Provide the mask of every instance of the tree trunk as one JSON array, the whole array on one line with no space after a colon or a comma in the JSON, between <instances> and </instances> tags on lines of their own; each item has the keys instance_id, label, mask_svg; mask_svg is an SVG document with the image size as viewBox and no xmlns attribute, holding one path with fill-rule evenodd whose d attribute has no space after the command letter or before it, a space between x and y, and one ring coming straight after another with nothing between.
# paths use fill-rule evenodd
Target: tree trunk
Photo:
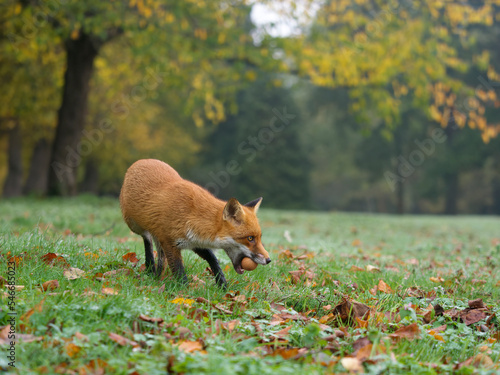
<instances>
[{"instance_id":1,"label":"tree trunk","mask_svg":"<svg viewBox=\"0 0 500 375\"><path fill-rule=\"evenodd\" d=\"M454 173L452 174L448 174L444 176L445 188L445 208L444 213L448 215L457 215L457 205L459 189L459 182L458 173Z\"/></svg>"},{"instance_id":2,"label":"tree trunk","mask_svg":"<svg viewBox=\"0 0 500 375\"><path fill-rule=\"evenodd\" d=\"M67 64L64 79L62 102L58 114L58 121L51 155L48 179L48 195L75 195L77 191L77 170L83 157L92 151L81 147L80 142L86 119L90 79L92 75L94 60L98 53L101 43L82 32L77 39L66 40L65 46L67 57Z\"/></svg>"},{"instance_id":3,"label":"tree trunk","mask_svg":"<svg viewBox=\"0 0 500 375\"><path fill-rule=\"evenodd\" d=\"M17 121L13 128L9 131L8 138L8 170L3 189L3 197L7 198L20 196L22 193L23 171L22 160L22 140L19 123L18 125Z\"/></svg>"},{"instance_id":4,"label":"tree trunk","mask_svg":"<svg viewBox=\"0 0 500 375\"><path fill-rule=\"evenodd\" d=\"M43 195L47 193L47 180L48 176L47 172L49 167L50 159L50 145L47 139L42 138L36 143L32 157L28 177L23 189L23 194L28 195L28 194Z\"/></svg>"},{"instance_id":5,"label":"tree trunk","mask_svg":"<svg viewBox=\"0 0 500 375\"><path fill-rule=\"evenodd\" d=\"M80 189L81 191L97 195L99 191L99 170L96 161L91 158L86 161L85 167L85 173L84 178L81 184Z\"/></svg>"},{"instance_id":6,"label":"tree trunk","mask_svg":"<svg viewBox=\"0 0 500 375\"><path fill-rule=\"evenodd\" d=\"M401 215L404 214L404 181L400 181L398 180L396 184L397 203L397 213Z\"/></svg>"}]
</instances>

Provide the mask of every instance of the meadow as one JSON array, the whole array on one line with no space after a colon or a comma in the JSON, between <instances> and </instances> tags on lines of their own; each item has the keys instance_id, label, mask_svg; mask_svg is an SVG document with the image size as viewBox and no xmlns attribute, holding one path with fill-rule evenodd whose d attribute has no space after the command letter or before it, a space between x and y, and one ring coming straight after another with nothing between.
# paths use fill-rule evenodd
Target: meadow
<instances>
[{"instance_id":1,"label":"meadow","mask_svg":"<svg viewBox=\"0 0 500 375\"><path fill-rule=\"evenodd\" d=\"M500 369L500 303L500 217L403 216L270 210L265 208L265 199L259 213L264 242L273 262L238 276L223 251L216 252L229 284L227 291L217 287L205 261L186 250L183 254L189 285L178 284L168 272L161 280L145 274L143 240L129 231L122 220L117 199L82 196L74 199L15 199L0 201L0 273L4 287L0 307L0 368L14 374L251 374L284 374L367 373L380 374L497 373ZM17 342L11 346L9 336L13 316ZM16 286L9 289L9 280Z\"/></svg>"}]
</instances>

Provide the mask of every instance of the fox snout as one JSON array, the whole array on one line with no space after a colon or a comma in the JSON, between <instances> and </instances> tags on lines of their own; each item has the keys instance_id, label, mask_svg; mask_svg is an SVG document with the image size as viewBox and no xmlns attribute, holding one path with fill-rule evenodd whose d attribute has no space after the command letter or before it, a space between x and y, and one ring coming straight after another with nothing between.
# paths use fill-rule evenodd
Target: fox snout
<instances>
[{"instance_id":1,"label":"fox snout","mask_svg":"<svg viewBox=\"0 0 500 375\"><path fill-rule=\"evenodd\" d=\"M263 255L262 254L258 254L257 257L263 259L265 263L262 263L266 265L270 263L271 263L272 260L270 258L268 254L267 258Z\"/></svg>"}]
</instances>

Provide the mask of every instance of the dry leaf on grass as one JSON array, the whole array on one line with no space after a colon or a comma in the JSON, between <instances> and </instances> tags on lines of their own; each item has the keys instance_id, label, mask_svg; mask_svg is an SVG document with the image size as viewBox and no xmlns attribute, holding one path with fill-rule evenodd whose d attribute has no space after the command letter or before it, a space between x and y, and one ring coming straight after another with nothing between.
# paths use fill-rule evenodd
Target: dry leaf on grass
<instances>
[{"instance_id":1,"label":"dry leaf on grass","mask_svg":"<svg viewBox=\"0 0 500 375\"><path fill-rule=\"evenodd\" d=\"M419 333L420 331L417 323L413 323L407 326L403 326L393 333L389 335L391 338L396 340L403 339L412 340L419 337Z\"/></svg>"},{"instance_id":2,"label":"dry leaf on grass","mask_svg":"<svg viewBox=\"0 0 500 375\"><path fill-rule=\"evenodd\" d=\"M187 353L190 353L203 350L203 344L199 341L182 341L178 346L179 349Z\"/></svg>"},{"instance_id":3,"label":"dry leaf on grass","mask_svg":"<svg viewBox=\"0 0 500 375\"><path fill-rule=\"evenodd\" d=\"M139 316L140 321L141 320L147 322L153 323L160 324L164 322L164 319L162 318L155 318L151 317L141 314Z\"/></svg>"},{"instance_id":4,"label":"dry leaf on grass","mask_svg":"<svg viewBox=\"0 0 500 375\"><path fill-rule=\"evenodd\" d=\"M109 338L113 341L122 346L125 346L130 345L135 347L140 345L138 343L125 337L115 333L111 332L109 334Z\"/></svg>"},{"instance_id":5,"label":"dry leaf on grass","mask_svg":"<svg viewBox=\"0 0 500 375\"><path fill-rule=\"evenodd\" d=\"M135 252L130 252L122 256L123 261L127 262L127 261L132 263L135 264L139 262L139 261L137 257Z\"/></svg>"},{"instance_id":6,"label":"dry leaf on grass","mask_svg":"<svg viewBox=\"0 0 500 375\"><path fill-rule=\"evenodd\" d=\"M355 318L363 319L370 311L370 307L356 301L350 300L344 298L338 305L334 307L333 312L335 314L346 324L352 324L355 320Z\"/></svg>"},{"instance_id":7,"label":"dry leaf on grass","mask_svg":"<svg viewBox=\"0 0 500 375\"><path fill-rule=\"evenodd\" d=\"M340 360L340 362L344 368L350 372L355 373L360 373L365 372L363 368L362 363L359 359L355 358L347 357L345 357Z\"/></svg>"},{"instance_id":8,"label":"dry leaf on grass","mask_svg":"<svg viewBox=\"0 0 500 375\"><path fill-rule=\"evenodd\" d=\"M53 290L58 288L59 287L59 283L58 280L51 280L43 283L41 289L43 290L41 291Z\"/></svg>"},{"instance_id":9,"label":"dry leaf on grass","mask_svg":"<svg viewBox=\"0 0 500 375\"><path fill-rule=\"evenodd\" d=\"M102 294L109 295L117 295L119 294L118 291L114 290L113 288L107 287L103 287L101 291Z\"/></svg>"},{"instance_id":10,"label":"dry leaf on grass","mask_svg":"<svg viewBox=\"0 0 500 375\"><path fill-rule=\"evenodd\" d=\"M68 269L64 270L63 275L63 276L69 280L72 280L80 278L84 276L85 275L85 271L82 270L77 268L71 267Z\"/></svg>"}]
</instances>

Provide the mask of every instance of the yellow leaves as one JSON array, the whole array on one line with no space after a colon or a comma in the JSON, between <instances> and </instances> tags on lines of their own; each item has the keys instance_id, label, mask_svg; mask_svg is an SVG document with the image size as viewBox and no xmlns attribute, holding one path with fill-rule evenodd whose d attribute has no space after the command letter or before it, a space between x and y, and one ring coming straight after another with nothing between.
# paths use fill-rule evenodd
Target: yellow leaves
<instances>
[{"instance_id":1,"label":"yellow leaves","mask_svg":"<svg viewBox=\"0 0 500 375\"><path fill-rule=\"evenodd\" d=\"M81 347L76 345L76 344L69 342L71 343L66 344L65 349L67 355L71 358L75 357L81 350Z\"/></svg>"},{"instance_id":2,"label":"yellow leaves","mask_svg":"<svg viewBox=\"0 0 500 375\"><path fill-rule=\"evenodd\" d=\"M224 44L226 41L227 36L226 33L222 33L224 32L220 33L219 34L217 38L218 45L219 44Z\"/></svg>"},{"instance_id":3,"label":"yellow leaves","mask_svg":"<svg viewBox=\"0 0 500 375\"><path fill-rule=\"evenodd\" d=\"M73 41L74 40L78 39L80 33L78 28L74 28L76 29L73 29L70 35L70 37Z\"/></svg>"},{"instance_id":4,"label":"yellow leaves","mask_svg":"<svg viewBox=\"0 0 500 375\"><path fill-rule=\"evenodd\" d=\"M164 19L167 24L170 24L174 22L175 21L175 17L173 13L169 12L166 12Z\"/></svg>"},{"instance_id":5,"label":"yellow leaves","mask_svg":"<svg viewBox=\"0 0 500 375\"><path fill-rule=\"evenodd\" d=\"M255 71L253 70L248 70L245 74L245 78L250 81L255 81L257 77L257 75Z\"/></svg>"},{"instance_id":6,"label":"yellow leaves","mask_svg":"<svg viewBox=\"0 0 500 375\"><path fill-rule=\"evenodd\" d=\"M195 37L203 41L207 39L207 31L206 29L196 28L194 31L194 33Z\"/></svg>"},{"instance_id":7,"label":"yellow leaves","mask_svg":"<svg viewBox=\"0 0 500 375\"><path fill-rule=\"evenodd\" d=\"M21 12L22 11L22 7L21 3L16 3L14 9L14 13L15 15L19 15Z\"/></svg>"},{"instance_id":8,"label":"yellow leaves","mask_svg":"<svg viewBox=\"0 0 500 375\"><path fill-rule=\"evenodd\" d=\"M435 283L440 283L444 282L444 279L441 277L430 277L429 280Z\"/></svg>"},{"instance_id":9,"label":"yellow leaves","mask_svg":"<svg viewBox=\"0 0 500 375\"><path fill-rule=\"evenodd\" d=\"M170 301L172 303L176 304L180 304L190 306L195 302L194 300L190 299L182 298L180 297Z\"/></svg>"}]
</instances>

